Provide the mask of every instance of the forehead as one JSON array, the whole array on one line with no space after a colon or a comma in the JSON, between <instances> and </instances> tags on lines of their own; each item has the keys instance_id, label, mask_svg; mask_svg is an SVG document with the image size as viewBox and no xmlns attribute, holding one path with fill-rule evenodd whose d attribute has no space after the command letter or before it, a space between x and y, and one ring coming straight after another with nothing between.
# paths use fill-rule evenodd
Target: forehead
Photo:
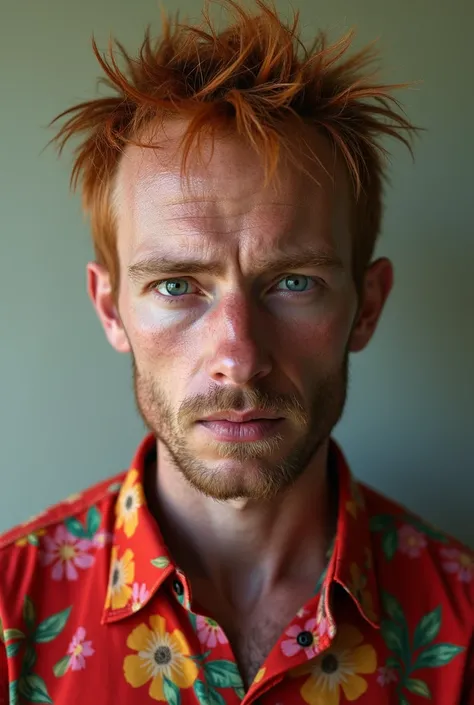
<instances>
[{"instance_id":1,"label":"forehead","mask_svg":"<svg viewBox=\"0 0 474 705\"><path fill-rule=\"evenodd\" d=\"M209 138L202 141L200 152L191 154L184 177L181 173L181 153L179 143L183 125L169 124L158 137L159 148L128 147L121 161L116 183L115 204L118 228L118 247L120 259L128 263L140 255L152 254L163 249L190 249L209 247L224 253L238 241L239 248L250 252L264 248L295 249L298 245L317 244L336 250L342 259L350 259L350 223L351 201L349 178L345 167L326 138L308 129L306 154L302 152L298 169L282 152L275 179L265 186L263 164L260 156L237 135L218 136L212 143ZM318 159L317 163L308 156L310 152Z\"/></svg>"}]
</instances>

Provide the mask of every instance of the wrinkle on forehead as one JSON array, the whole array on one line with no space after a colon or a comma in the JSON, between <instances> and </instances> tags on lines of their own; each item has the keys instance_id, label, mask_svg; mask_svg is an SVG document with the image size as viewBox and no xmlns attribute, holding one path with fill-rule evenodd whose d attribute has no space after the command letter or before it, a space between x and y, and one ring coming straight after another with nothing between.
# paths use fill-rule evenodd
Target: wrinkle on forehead
<instances>
[{"instance_id":1,"label":"wrinkle on forehead","mask_svg":"<svg viewBox=\"0 0 474 705\"><path fill-rule=\"evenodd\" d=\"M165 147L158 149L129 146L124 154L117 177L116 204L120 250L125 239L133 249L146 245L144 241L164 235L235 235L263 228L271 229L275 237L304 226L304 220L310 218L315 232L348 230L351 207L350 183L346 168L336 156L329 142L320 135L314 134L313 148L322 162L323 166L306 161L303 166L311 171L319 185L301 170L282 160L279 166L279 180L264 187L264 173L262 164L257 154L237 137L215 140L211 161L206 164L191 161L187 180L180 175L180 156L176 149L176 140L170 139Z\"/></svg>"}]
</instances>

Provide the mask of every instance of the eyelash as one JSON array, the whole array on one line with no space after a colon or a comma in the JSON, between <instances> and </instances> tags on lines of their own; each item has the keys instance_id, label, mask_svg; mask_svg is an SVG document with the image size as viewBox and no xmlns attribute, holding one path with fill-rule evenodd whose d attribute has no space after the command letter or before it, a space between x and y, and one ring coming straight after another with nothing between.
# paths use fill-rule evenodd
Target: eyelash
<instances>
[{"instance_id":1,"label":"eyelash","mask_svg":"<svg viewBox=\"0 0 474 705\"><path fill-rule=\"evenodd\" d=\"M199 295L194 292L187 294L175 295L177 296L161 294L156 288L161 284L172 281L181 280L188 282L190 281L188 277L167 277L167 278L159 280L151 284L149 288L154 294L162 299L166 299L168 303L181 301L184 297L192 295ZM293 277L303 276L315 285L309 289L300 292L296 291L286 290L286 294L298 294L300 295L309 293L315 290L318 285L321 289L324 285L324 281L319 278L306 275L288 274L276 281L276 285L288 278Z\"/></svg>"}]
</instances>

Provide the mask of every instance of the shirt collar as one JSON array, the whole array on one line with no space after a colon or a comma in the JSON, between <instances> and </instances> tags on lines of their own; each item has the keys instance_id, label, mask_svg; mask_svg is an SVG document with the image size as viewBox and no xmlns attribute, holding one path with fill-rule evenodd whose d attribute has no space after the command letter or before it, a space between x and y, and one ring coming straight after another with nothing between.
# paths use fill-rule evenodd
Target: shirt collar
<instances>
[{"instance_id":1,"label":"shirt collar","mask_svg":"<svg viewBox=\"0 0 474 705\"><path fill-rule=\"evenodd\" d=\"M168 578L182 576L167 548L158 525L147 506L144 491L144 475L147 461L156 449L156 438L150 434L142 442L138 448L118 494L115 507L115 521L107 595L101 623L114 622L126 617L144 607ZM361 487L353 477L342 452L336 443L331 439L329 452L330 472L336 473L338 485L338 511L337 530L333 551L322 587L321 609L329 623L330 631L336 630L331 607L334 585L339 584L351 597L362 615L371 625L378 627L380 620L380 600L373 563L369 522ZM181 601L186 602L187 589Z\"/></svg>"},{"instance_id":2,"label":"shirt collar","mask_svg":"<svg viewBox=\"0 0 474 705\"><path fill-rule=\"evenodd\" d=\"M144 488L145 471L149 458L156 450L156 439L151 433L142 441L137 450L118 494L115 506L115 521L111 555L107 594L101 623L114 622L124 618L144 607L150 600L166 579L175 572L176 567L167 548L157 523L146 504Z\"/></svg>"},{"instance_id":3,"label":"shirt collar","mask_svg":"<svg viewBox=\"0 0 474 705\"><path fill-rule=\"evenodd\" d=\"M341 450L335 441L331 440L329 456L331 464L337 474L339 499L337 529L334 553L328 570L326 587L329 595L329 586L333 587L334 583L339 584L352 598L363 617L374 627L379 627L381 616L381 607L379 589L374 568L373 553L369 519L362 487L352 474Z\"/></svg>"}]
</instances>

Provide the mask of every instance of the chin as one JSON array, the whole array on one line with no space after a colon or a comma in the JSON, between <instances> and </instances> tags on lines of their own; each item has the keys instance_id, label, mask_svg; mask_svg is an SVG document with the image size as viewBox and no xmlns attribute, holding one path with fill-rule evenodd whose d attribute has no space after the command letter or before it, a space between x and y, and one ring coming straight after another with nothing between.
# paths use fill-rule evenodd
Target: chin
<instances>
[{"instance_id":1,"label":"chin","mask_svg":"<svg viewBox=\"0 0 474 705\"><path fill-rule=\"evenodd\" d=\"M204 494L218 500L230 500L249 499L260 501L271 499L290 486L300 474L282 460L266 460L259 458L241 460L234 458L222 458L211 461L210 459L200 460L196 456L191 464L180 462L178 467L192 487Z\"/></svg>"}]
</instances>

